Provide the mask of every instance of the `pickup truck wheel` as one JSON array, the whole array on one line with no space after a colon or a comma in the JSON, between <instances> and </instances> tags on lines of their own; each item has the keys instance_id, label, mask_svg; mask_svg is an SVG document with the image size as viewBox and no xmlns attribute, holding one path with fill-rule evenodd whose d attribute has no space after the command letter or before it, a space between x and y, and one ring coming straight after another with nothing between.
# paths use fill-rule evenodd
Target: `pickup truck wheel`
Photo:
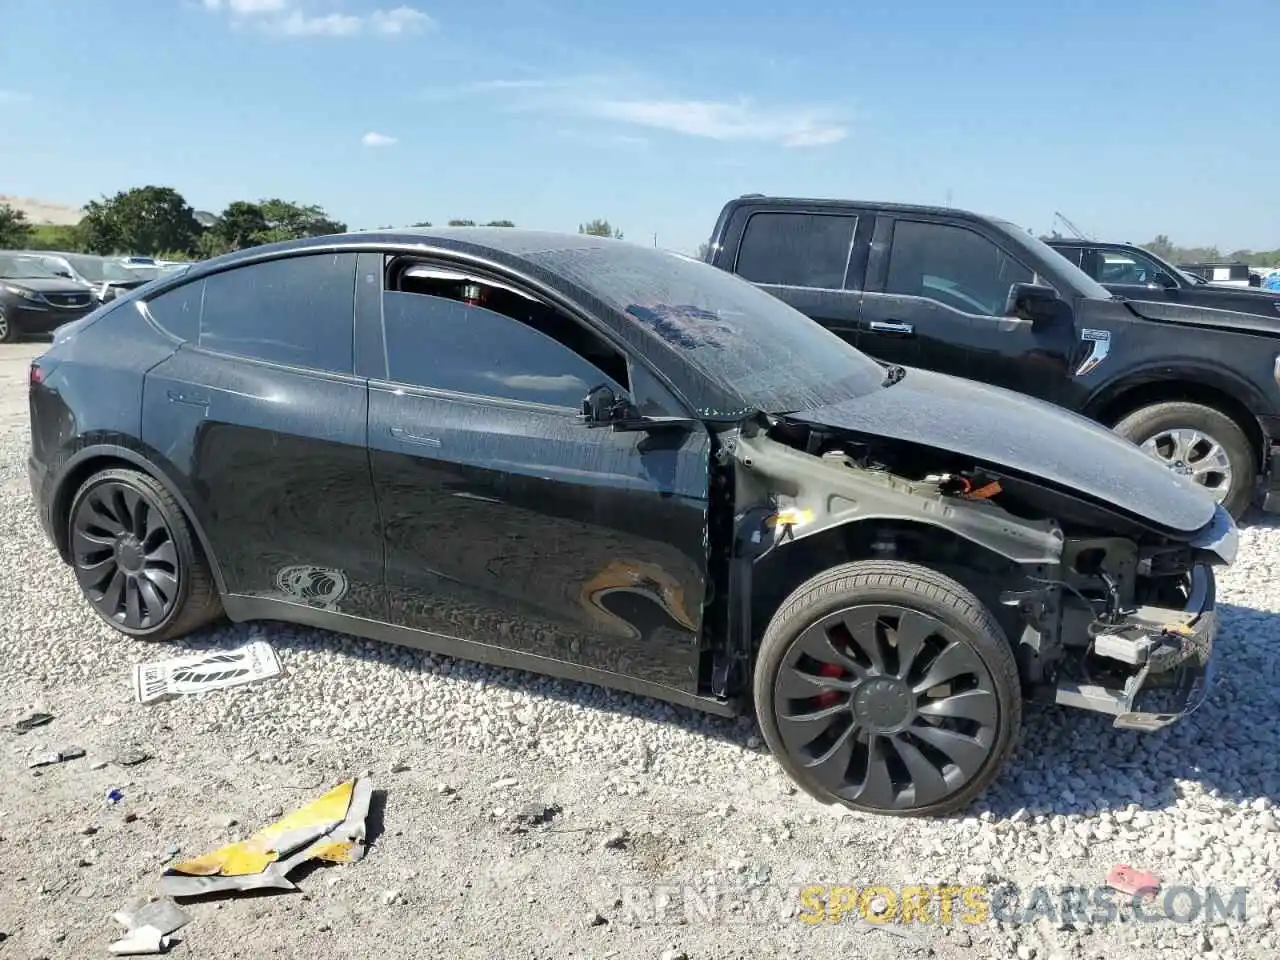
<instances>
[{"instance_id":1,"label":"pickup truck wheel","mask_svg":"<svg viewBox=\"0 0 1280 960\"><path fill-rule=\"evenodd\" d=\"M971 592L950 578L915 564L862 560L829 569L798 587L776 612L765 633L755 669L754 696L761 731L780 764L802 789L822 802L883 814L937 816L965 807L994 780L1014 743L1021 719L1022 691L1011 646L988 610Z\"/></svg>"},{"instance_id":2,"label":"pickup truck wheel","mask_svg":"<svg viewBox=\"0 0 1280 960\"><path fill-rule=\"evenodd\" d=\"M1248 438L1238 424L1224 413L1206 405L1184 402L1164 402L1141 408L1129 414L1114 426L1115 431L1173 470L1203 486L1237 519L1250 505L1255 490L1258 458Z\"/></svg>"}]
</instances>

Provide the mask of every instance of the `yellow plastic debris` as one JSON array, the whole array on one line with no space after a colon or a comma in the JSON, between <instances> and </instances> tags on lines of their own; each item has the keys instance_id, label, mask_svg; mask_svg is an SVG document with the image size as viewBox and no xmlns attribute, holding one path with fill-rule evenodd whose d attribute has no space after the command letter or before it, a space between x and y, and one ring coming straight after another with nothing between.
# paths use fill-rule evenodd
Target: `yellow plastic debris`
<instances>
[{"instance_id":1,"label":"yellow plastic debris","mask_svg":"<svg viewBox=\"0 0 1280 960\"><path fill-rule=\"evenodd\" d=\"M364 856L365 825L371 797L371 787L365 779L357 778L338 785L320 797L243 840L172 866L162 875L161 892L173 896L190 896L231 889L295 888L286 875L297 865L313 858L336 863L352 863Z\"/></svg>"}]
</instances>

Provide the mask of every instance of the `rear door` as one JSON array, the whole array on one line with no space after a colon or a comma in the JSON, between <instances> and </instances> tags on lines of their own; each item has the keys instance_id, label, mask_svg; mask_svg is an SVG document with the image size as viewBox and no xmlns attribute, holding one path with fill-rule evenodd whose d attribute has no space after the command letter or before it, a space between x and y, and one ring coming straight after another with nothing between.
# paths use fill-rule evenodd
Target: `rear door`
<instances>
[{"instance_id":1,"label":"rear door","mask_svg":"<svg viewBox=\"0 0 1280 960\"><path fill-rule=\"evenodd\" d=\"M725 239L727 248L737 251L729 270L774 295L853 344L857 342L862 286L871 221L855 211L816 207L809 209L799 206L782 210L757 209L745 206L730 227L731 235Z\"/></svg>"},{"instance_id":2,"label":"rear door","mask_svg":"<svg viewBox=\"0 0 1280 960\"><path fill-rule=\"evenodd\" d=\"M240 266L187 283L146 302L145 309L160 327L183 342L172 356L145 375L142 439L190 485L187 493L219 561L230 593L311 605L372 618L383 618L382 545L366 448L368 384L353 373L355 254L326 253L287 257Z\"/></svg>"},{"instance_id":3,"label":"rear door","mask_svg":"<svg viewBox=\"0 0 1280 960\"><path fill-rule=\"evenodd\" d=\"M1006 315L1006 302L1013 282L1038 282L1035 271L995 239L969 224L952 223L922 215L877 217L863 305L859 348L878 358L979 380L1060 402L1070 393L1070 359L1076 344L1071 308L1064 300L1062 319L1037 331L1029 321Z\"/></svg>"},{"instance_id":4,"label":"rear door","mask_svg":"<svg viewBox=\"0 0 1280 960\"><path fill-rule=\"evenodd\" d=\"M704 427L651 434L588 428L578 417L586 393L601 384L650 413L685 417L677 400L642 367L591 327L508 278L439 259L389 259L385 267L362 254L360 273L360 365L370 378L369 446L385 538L387 587L392 622L454 639L647 680L689 692L696 690L703 599L706 594L706 521L710 438Z\"/></svg>"}]
</instances>

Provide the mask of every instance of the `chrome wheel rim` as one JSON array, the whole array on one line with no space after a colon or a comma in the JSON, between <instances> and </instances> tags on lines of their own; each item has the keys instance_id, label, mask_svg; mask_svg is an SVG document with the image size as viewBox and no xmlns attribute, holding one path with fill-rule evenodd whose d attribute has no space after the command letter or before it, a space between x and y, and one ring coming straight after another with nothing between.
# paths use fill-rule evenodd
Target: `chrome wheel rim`
<instances>
[{"instance_id":1,"label":"chrome wheel rim","mask_svg":"<svg viewBox=\"0 0 1280 960\"><path fill-rule=\"evenodd\" d=\"M905 810L936 804L959 791L983 770L998 739L1000 709L992 674L976 650L956 632L936 618L916 610L888 604L855 606L825 617L801 633L786 654L774 682L774 711L780 736L792 761L820 788L855 805L884 810Z\"/></svg>"},{"instance_id":2,"label":"chrome wheel rim","mask_svg":"<svg viewBox=\"0 0 1280 960\"><path fill-rule=\"evenodd\" d=\"M1231 490L1232 471L1228 454L1222 444L1209 434L1192 428L1175 428L1161 431L1141 443L1141 449L1177 473L1187 477L1210 492L1221 503Z\"/></svg>"},{"instance_id":3,"label":"chrome wheel rim","mask_svg":"<svg viewBox=\"0 0 1280 960\"><path fill-rule=\"evenodd\" d=\"M9 333L9 322L4 312L0 310L0 340L3 340L7 338Z\"/></svg>"},{"instance_id":4,"label":"chrome wheel rim","mask_svg":"<svg viewBox=\"0 0 1280 960\"><path fill-rule=\"evenodd\" d=\"M144 631L158 626L169 617L179 596L181 570L174 538L158 507L132 486L112 480L93 487L80 502L72 519L71 541L74 570L82 590L97 612L108 620L131 631Z\"/></svg>"}]
</instances>

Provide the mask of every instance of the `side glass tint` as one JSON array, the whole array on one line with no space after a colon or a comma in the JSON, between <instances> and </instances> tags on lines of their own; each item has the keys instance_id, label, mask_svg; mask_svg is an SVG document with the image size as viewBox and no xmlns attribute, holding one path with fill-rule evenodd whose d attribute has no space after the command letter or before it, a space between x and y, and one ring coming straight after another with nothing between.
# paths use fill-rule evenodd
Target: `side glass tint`
<instances>
[{"instance_id":1,"label":"side glass tint","mask_svg":"<svg viewBox=\"0 0 1280 960\"><path fill-rule=\"evenodd\" d=\"M944 224L913 221L898 221L895 225L885 292L930 299L963 313L991 316L1003 315L1011 284L1018 282L1034 283L1035 273L990 240L969 229Z\"/></svg>"},{"instance_id":2,"label":"side glass tint","mask_svg":"<svg viewBox=\"0 0 1280 960\"><path fill-rule=\"evenodd\" d=\"M755 213L748 220L735 267L737 275L755 283L830 289L843 289L857 222L856 216L825 214L784 213Z\"/></svg>"}]
</instances>

